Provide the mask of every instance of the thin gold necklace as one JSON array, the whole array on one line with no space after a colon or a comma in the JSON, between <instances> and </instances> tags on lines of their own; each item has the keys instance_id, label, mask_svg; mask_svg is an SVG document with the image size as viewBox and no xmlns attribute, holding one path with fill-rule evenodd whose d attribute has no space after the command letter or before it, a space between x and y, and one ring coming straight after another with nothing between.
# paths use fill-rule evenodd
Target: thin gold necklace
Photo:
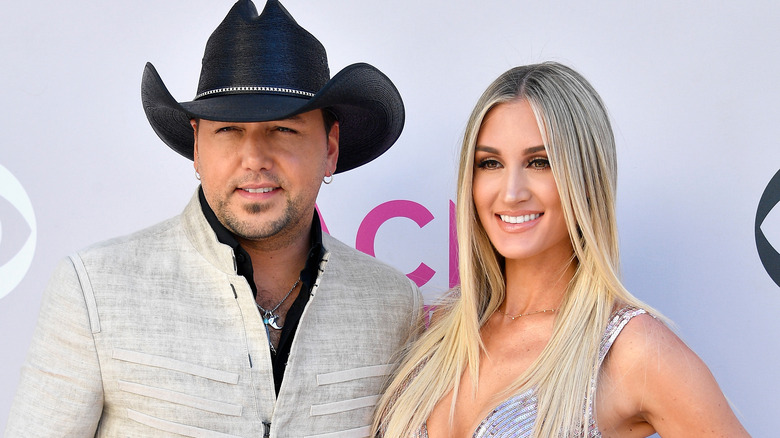
<instances>
[{"instance_id":1,"label":"thin gold necklace","mask_svg":"<svg viewBox=\"0 0 780 438\"><path fill-rule=\"evenodd\" d=\"M526 316L537 314L551 312L549 313L554 313L558 311L560 309L556 308L554 309L547 309L535 311L523 314L518 314L513 316L507 314L503 311L499 309L497 309L498 312L502 314L508 318L512 320L514 320L521 317Z\"/></svg>"}]
</instances>

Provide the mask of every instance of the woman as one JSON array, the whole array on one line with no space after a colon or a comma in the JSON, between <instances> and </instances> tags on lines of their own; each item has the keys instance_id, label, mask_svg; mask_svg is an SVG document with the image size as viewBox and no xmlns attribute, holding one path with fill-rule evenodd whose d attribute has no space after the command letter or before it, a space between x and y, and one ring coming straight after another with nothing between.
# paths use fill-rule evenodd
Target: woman
<instances>
[{"instance_id":1,"label":"woman","mask_svg":"<svg viewBox=\"0 0 780 438\"><path fill-rule=\"evenodd\" d=\"M615 215L616 163L614 140L605 107L589 83L576 72L555 62L515 68L499 77L484 93L470 117L461 152L457 204L461 286L437 313L431 326L408 351L379 406L374 426L384 437L579 436L646 437L656 432L665 437L747 436L704 363L659 320L656 312L626 291L618 277L619 254Z\"/></svg>"}]
</instances>

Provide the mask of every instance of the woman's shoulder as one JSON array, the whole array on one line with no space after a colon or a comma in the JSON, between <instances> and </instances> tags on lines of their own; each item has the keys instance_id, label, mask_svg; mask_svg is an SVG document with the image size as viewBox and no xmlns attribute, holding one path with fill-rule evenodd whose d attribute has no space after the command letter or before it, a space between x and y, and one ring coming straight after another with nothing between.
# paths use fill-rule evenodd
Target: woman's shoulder
<instances>
[{"instance_id":1,"label":"woman's shoulder","mask_svg":"<svg viewBox=\"0 0 780 438\"><path fill-rule=\"evenodd\" d=\"M445 316L450 314L460 298L460 287L456 287L450 289L444 293L431 305L426 306L425 313L425 326L428 327L441 321Z\"/></svg>"},{"instance_id":2,"label":"woman's shoulder","mask_svg":"<svg viewBox=\"0 0 780 438\"><path fill-rule=\"evenodd\" d=\"M624 325L612 344L605 365L611 368L617 368L627 377L635 376L637 380L645 381L649 378L657 378L663 380L669 380L669 373L673 372L677 375L691 373L690 367L694 367L696 372L700 371L701 359L662 321L645 312L641 312L633 315L625 321Z\"/></svg>"},{"instance_id":3,"label":"woman's shoulder","mask_svg":"<svg viewBox=\"0 0 780 438\"><path fill-rule=\"evenodd\" d=\"M665 323L643 310L632 308L625 308L620 311L620 315L613 317L613 321L622 319L623 323L622 329L616 338L610 352L611 357L618 356L630 358L636 356L652 355L660 352L659 347L664 351L672 347L672 353L679 353L678 347L684 344Z\"/></svg>"},{"instance_id":4,"label":"woman's shoulder","mask_svg":"<svg viewBox=\"0 0 780 438\"><path fill-rule=\"evenodd\" d=\"M636 426L643 423L652 425L653 429L664 436L711 436L712 426L719 425L714 430L731 430L737 436L744 432L731 411L726 400L706 364L662 321L646 313L640 313L630 318L616 338L603 365L601 382L599 388L604 403L600 403L599 420L610 418L618 424L627 420ZM613 412L603 412L605 408Z\"/></svg>"}]
</instances>

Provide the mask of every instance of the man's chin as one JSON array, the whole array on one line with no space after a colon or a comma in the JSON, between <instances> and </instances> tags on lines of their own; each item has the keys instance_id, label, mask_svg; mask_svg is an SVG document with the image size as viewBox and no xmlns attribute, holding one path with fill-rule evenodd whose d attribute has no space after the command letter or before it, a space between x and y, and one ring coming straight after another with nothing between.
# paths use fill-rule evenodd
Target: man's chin
<instances>
[{"instance_id":1,"label":"man's chin","mask_svg":"<svg viewBox=\"0 0 780 438\"><path fill-rule=\"evenodd\" d=\"M259 214L255 214L249 217L238 218L230 221L228 227L235 235L241 238L249 240L261 240L271 238L279 234L287 225L283 217L274 219L267 216L261 218Z\"/></svg>"},{"instance_id":2,"label":"man's chin","mask_svg":"<svg viewBox=\"0 0 780 438\"><path fill-rule=\"evenodd\" d=\"M245 213L252 215L256 215L261 214L270 210L270 206L266 204L258 203L249 203L242 206Z\"/></svg>"}]
</instances>

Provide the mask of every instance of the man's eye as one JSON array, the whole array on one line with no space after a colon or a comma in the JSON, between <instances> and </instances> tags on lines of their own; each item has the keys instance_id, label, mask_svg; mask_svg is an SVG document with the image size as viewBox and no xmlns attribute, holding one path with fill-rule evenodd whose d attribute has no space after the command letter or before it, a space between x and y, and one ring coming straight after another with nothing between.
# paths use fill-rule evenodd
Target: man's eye
<instances>
[{"instance_id":1,"label":"man's eye","mask_svg":"<svg viewBox=\"0 0 780 438\"><path fill-rule=\"evenodd\" d=\"M217 129L216 133L226 132L230 132L235 130L235 128L231 126L228 126Z\"/></svg>"}]
</instances>

